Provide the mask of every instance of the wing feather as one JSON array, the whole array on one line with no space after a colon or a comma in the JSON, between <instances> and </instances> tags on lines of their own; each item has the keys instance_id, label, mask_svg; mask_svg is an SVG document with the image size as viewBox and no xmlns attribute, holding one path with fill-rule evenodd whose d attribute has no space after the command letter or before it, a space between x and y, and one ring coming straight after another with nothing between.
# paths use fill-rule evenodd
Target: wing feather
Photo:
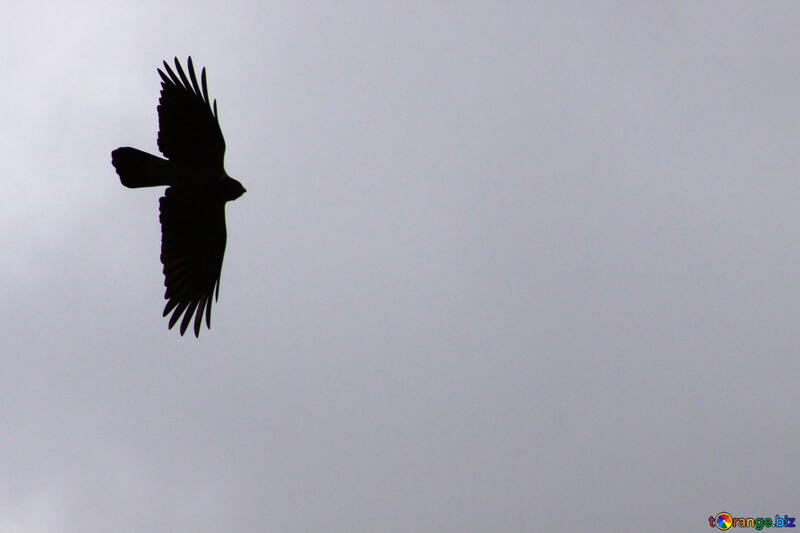
<instances>
[{"instance_id":1,"label":"wing feather","mask_svg":"<svg viewBox=\"0 0 800 533\"><path fill-rule=\"evenodd\" d=\"M201 72L201 76L202 90L203 98L207 104L210 102L207 87L206 70L204 66ZM216 118L216 111L214 114ZM210 110L210 105L209 108Z\"/></svg>"},{"instance_id":2,"label":"wing feather","mask_svg":"<svg viewBox=\"0 0 800 533\"><path fill-rule=\"evenodd\" d=\"M198 300L192 300L190 304L186 308L183 319L181 323L180 330L182 336L187 328L193 317L194 312L199 302ZM196 335L199 337L199 330Z\"/></svg>"},{"instance_id":3,"label":"wing feather","mask_svg":"<svg viewBox=\"0 0 800 533\"><path fill-rule=\"evenodd\" d=\"M197 80L191 57L189 57L188 61L188 65L189 75L191 80L194 93L204 99L202 92Z\"/></svg>"},{"instance_id":4,"label":"wing feather","mask_svg":"<svg viewBox=\"0 0 800 533\"><path fill-rule=\"evenodd\" d=\"M173 327L184 311L189 304L189 301L181 301L177 308L171 317L169 323L169 330Z\"/></svg>"},{"instance_id":5,"label":"wing feather","mask_svg":"<svg viewBox=\"0 0 800 533\"><path fill-rule=\"evenodd\" d=\"M202 320L204 308L209 299L208 295L204 295L200 301L198 305L194 322L194 328L196 337L199 337L199 332L202 324Z\"/></svg>"}]
</instances>

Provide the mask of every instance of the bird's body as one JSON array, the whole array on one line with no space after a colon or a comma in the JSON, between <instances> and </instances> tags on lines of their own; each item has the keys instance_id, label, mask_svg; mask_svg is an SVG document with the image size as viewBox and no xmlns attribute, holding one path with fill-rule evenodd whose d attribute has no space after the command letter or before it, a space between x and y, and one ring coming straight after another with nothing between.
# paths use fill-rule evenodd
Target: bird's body
<instances>
[{"instance_id":1,"label":"bird's body","mask_svg":"<svg viewBox=\"0 0 800 533\"><path fill-rule=\"evenodd\" d=\"M166 287L164 317L171 313L169 324L171 329L183 315L180 330L182 336L194 316L194 331L198 337L203 315L209 328L212 295L218 297L220 276L226 242L225 203L241 196L246 191L240 183L226 174L223 164L225 145L218 122L216 100L211 108L207 90L205 68L201 75L202 87L198 84L191 58L188 62L189 77L185 75L176 57L175 64L178 75L164 62L166 73L158 71L163 81L159 107L158 147L166 159L129 147L122 147L112 151L112 162L123 185L130 188L168 186L165 194L160 200L160 219L162 230L161 258Z\"/></svg>"}]
</instances>

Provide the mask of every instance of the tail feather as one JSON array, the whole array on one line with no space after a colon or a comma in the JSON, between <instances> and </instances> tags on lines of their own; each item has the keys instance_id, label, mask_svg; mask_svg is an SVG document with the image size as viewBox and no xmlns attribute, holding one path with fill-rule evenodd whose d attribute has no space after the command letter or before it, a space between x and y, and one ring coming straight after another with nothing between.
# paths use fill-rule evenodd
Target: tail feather
<instances>
[{"instance_id":1,"label":"tail feather","mask_svg":"<svg viewBox=\"0 0 800 533\"><path fill-rule=\"evenodd\" d=\"M120 178L121 183L126 187L133 188L170 185L172 180L172 173L168 161L161 158L131 147L122 147L112 151L112 164Z\"/></svg>"}]
</instances>

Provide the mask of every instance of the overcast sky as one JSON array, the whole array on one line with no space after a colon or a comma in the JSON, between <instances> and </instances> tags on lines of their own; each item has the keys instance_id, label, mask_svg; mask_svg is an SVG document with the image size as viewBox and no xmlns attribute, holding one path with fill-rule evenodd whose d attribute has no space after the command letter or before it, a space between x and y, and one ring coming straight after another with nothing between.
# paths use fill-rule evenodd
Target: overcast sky
<instances>
[{"instance_id":1,"label":"overcast sky","mask_svg":"<svg viewBox=\"0 0 800 533\"><path fill-rule=\"evenodd\" d=\"M0 530L4 533L363 532L708 531L708 516L723 511L746 516L800 515L800 51L800 5L796 1L632 2L136 2L19 3L5 10L0 29L1 124L0 271L3 281L0 389ZM206 72L227 144L226 167L249 191L227 207L228 243L212 330L182 337L164 319L157 190L126 190L110 165L110 150L129 145L155 153L160 61L190 55Z\"/></svg>"}]
</instances>

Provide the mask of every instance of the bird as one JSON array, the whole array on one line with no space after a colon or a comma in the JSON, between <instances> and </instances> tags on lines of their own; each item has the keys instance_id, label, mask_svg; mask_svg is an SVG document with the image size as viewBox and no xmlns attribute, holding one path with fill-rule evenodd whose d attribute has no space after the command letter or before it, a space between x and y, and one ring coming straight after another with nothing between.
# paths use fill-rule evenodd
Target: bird
<instances>
[{"instance_id":1,"label":"bird","mask_svg":"<svg viewBox=\"0 0 800 533\"><path fill-rule=\"evenodd\" d=\"M219 123L216 98L211 105L208 93L205 66L198 82L191 56L188 60L188 78L177 58L174 58L175 71L163 60L163 69L157 69L161 79L161 91L157 108L159 127L156 144L164 158L130 147L119 147L111 152L112 164L122 184L129 188L168 186L159 201L159 218L162 234L160 259L163 266L166 304L163 311L163 317L170 315L169 330L180 320L180 333L182 337L194 316L194 336L199 337L203 315L209 331L212 299L218 301L221 272L227 237L225 214L225 204L242 196L247 191L240 182L227 174L223 165L226 146Z\"/></svg>"}]
</instances>

